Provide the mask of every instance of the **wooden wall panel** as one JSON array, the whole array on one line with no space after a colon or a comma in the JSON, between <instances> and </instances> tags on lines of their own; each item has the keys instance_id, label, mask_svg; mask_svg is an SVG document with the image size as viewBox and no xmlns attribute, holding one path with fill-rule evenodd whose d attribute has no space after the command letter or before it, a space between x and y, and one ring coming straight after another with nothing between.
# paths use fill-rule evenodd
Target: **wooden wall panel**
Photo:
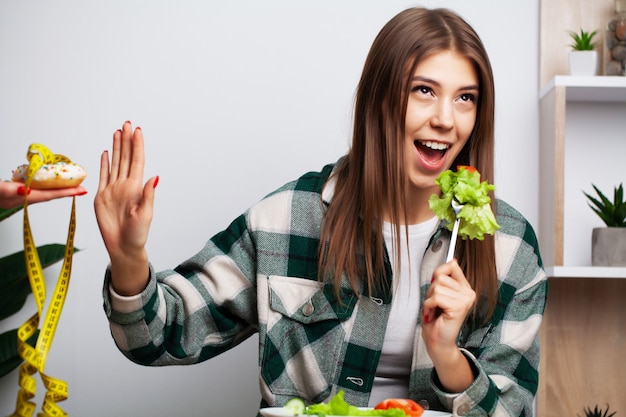
<instances>
[{"instance_id":1,"label":"wooden wall panel","mask_svg":"<svg viewBox=\"0 0 626 417\"><path fill-rule=\"evenodd\" d=\"M600 53L601 71L603 70L604 56L606 49L604 45L604 33L607 23L614 14L614 0L540 0L540 33L539 58L540 72L539 76L540 88L546 85L549 80L556 75L568 75L568 69L567 58L570 47L569 30L577 31L581 28L587 31L599 30L597 51Z\"/></svg>"},{"instance_id":2,"label":"wooden wall panel","mask_svg":"<svg viewBox=\"0 0 626 417\"><path fill-rule=\"evenodd\" d=\"M626 415L626 363L624 359L626 343L626 279L572 278L556 278L550 280L550 289L544 323L541 330L542 356L540 375L540 394L538 400L538 417L584 416L584 408L597 406L605 408L608 404L613 411L617 411L616 417Z\"/></svg>"},{"instance_id":3,"label":"wooden wall panel","mask_svg":"<svg viewBox=\"0 0 626 417\"><path fill-rule=\"evenodd\" d=\"M564 178L565 126L566 94L565 87L559 86L552 89L540 102L540 137L545 139L540 141L539 148L540 168L539 200L542 205L539 220L539 241L541 249L542 258L545 265L558 266L563 266L564 252ZM547 230L552 232L546 233L541 232Z\"/></svg>"}]
</instances>

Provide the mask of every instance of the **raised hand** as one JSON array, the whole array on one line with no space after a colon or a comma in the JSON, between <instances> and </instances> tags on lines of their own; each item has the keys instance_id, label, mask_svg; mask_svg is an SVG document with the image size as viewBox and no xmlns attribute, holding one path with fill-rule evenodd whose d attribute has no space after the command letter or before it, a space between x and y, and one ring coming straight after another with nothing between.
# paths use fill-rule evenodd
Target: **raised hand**
<instances>
[{"instance_id":1,"label":"raised hand","mask_svg":"<svg viewBox=\"0 0 626 417\"><path fill-rule=\"evenodd\" d=\"M133 129L130 122L125 122L121 129L116 131L113 136L113 148L111 162L107 151L102 153L98 192L94 200L94 206L100 231L111 260L111 270L114 289L124 296L139 293L145 286L148 276L148 265L145 247L153 214L154 190L158 182L158 177L152 177L144 185L143 181L144 167L144 138L140 128Z\"/></svg>"}]
</instances>

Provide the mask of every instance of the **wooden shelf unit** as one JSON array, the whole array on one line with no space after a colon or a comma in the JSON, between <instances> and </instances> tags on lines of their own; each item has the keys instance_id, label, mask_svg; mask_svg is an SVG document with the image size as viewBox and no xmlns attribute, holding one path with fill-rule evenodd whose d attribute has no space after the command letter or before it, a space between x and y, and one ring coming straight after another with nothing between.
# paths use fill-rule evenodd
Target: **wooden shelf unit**
<instances>
[{"instance_id":1,"label":"wooden shelf unit","mask_svg":"<svg viewBox=\"0 0 626 417\"><path fill-rule=\"evenodd\" d=\"M579 266L585 268L584 273L596 274L590 269L590 256L584 259L579 253L575 256L577 263L566 262L567 252L565 241L580 245L580 234L572 239L566 237L566 217L565 206L575 206L577 210L584 210L585 226L589 236L583 236L590 242L590 222L596 220L595 216L587 206L581 189L576 189L576 196L570 185L566 184L566 179L571 180L578 167L566 166L567 146L576 147L578 154L589 151L591 155L588 162L583 160L580 170L595 171L594 174L611 166L612 172L609 176L614 182L611 186L616 185L626 177L626 170L618 166L626 159L626 129L621 134L622 141L607 145L602 145L598 142L607 135L603 132L603 121L598 121L599 114L590 114L590 106L609 108L613 104L626 110L626 77L595 76L591 77L555 76L540 93L540 175L539 198L540 206L539 233L542 255L546 268ZM583 144L567 143L566 134L573 128L568 126L568 111L570 107L577 108L576 117L585 118L583 123L588 125L598 123L596 132L585 138ZM591 192L592 175L584 172L579 175L589 177L589 181L579 186ZM623 270L616 270L616 277L626 277ZM593 146L604 146L599 150L593 150ZM571 223L578 225L579 216ZM574 197L578 198L574 204L569 203ZM570 158L583 156L569 154ZM624 149L624 153L620 152L619 146ZM606 276L603 270L599 276ZM593 155L593 151L603 154ZM626 111L621 117L626 117Z\"/></svg>"},{"instance_id":2,"label":"wooden shelf unit","mask_svg":"<svg viewBox=\"0 0 626 417\"><path fill-rule=\"evenodd\" d=\"M547 306L541 331L542 350L537 408L537 417L555 417L584 415L584 407L609 406L619 415L626 414L626 368L623 357L626 345L626 267L593 267L590 262L591 230L597 216L589 209L582 191L591 189L591 182L605 181L604 188L626 181L626 77L587 77L555 76L540 92L540 170L539 199L540 209L538 234L542 256L550 287Z\"/></svg>"},{"instance_id":3,"label":"wooden shelf unit","mask_svg":"<svg viewBox=\"0 0 626 417\"><path fill-rule=\"evenodd\" d=\"M563 88L567 94L566 101L573 101L598 102L626 102L626 77L622 76L562 76L556 76L547 83L540 93L540 101L553 90L559 88Z\"/></svg>"},{"instance_id":4,"label":"wooden shelf unit","mask_svg":"<svg viewBox=\"0 0 626 417\"><path fill-rule=\"evenodd\" d=\"M626 278L626 268L622 267L575 267L554 266L545 268L547 275L552 278L586 278L609 279L622 279Z\"/></svg>"}]
</instances>

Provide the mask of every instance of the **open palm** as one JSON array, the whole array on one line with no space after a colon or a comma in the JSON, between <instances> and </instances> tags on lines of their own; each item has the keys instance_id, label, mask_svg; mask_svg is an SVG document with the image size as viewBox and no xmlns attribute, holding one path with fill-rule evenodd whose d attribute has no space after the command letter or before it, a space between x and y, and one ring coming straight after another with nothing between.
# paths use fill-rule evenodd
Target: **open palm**
<instances>
[{"instance_id":1,"label":"open palm","mask_svg":"<svg viewBox=\"0 0 626 417\"><path fill-rule=\"evenodd\" d=\"M112 157L110 163L108 152L103 153L101 159L100 180L97 194L94 201L94 207L101 234L112 261L143 254L153 213L154 189L159 177L153 177L143 185L144 157L144 141L141 129L137 128L133 131L130 122L125 122L121 130L114 132Z\"/></svg>"}]
</instances>

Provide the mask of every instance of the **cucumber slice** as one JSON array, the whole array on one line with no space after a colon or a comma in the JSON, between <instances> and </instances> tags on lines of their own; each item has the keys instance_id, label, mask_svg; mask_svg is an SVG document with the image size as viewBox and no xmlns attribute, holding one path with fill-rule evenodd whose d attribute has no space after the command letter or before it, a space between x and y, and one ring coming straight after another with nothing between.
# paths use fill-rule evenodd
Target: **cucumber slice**
<instances>
[{"instance_id":1,"label":"cucumber slice","mask_svg":"<svg viewBox=\"0 0 626 417\"><path fill-rule=\"evenodd\" d=\"M306 406L303 400L299 398L292 398L285 404L283 408L286 412L295 416L303 414L306 408Z\"/></svg>"}]
</instances>

